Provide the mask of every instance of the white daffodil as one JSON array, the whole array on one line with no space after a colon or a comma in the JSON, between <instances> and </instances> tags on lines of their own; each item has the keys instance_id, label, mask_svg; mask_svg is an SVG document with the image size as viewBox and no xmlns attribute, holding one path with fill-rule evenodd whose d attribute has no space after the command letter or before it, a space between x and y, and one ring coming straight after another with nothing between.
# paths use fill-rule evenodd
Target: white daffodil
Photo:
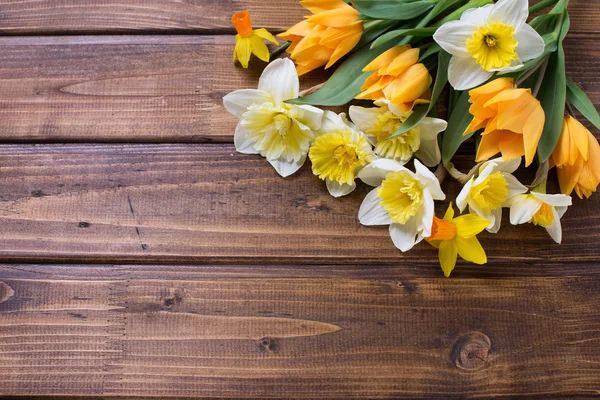
<instances>
[{"instance_id":1,"label":"white daffodil","mask_svg":"<svg viewBox=\"0 0 600 400\"><path fill-rule=\"evenodd\" d=\"M530 223L544 227L555 242L559 244L562 242L562 229L560 220L568 209L572 204L572 199L570 196L561 194L553 195L535 192L527 194L521 194L508 201L508 206L510 206L510 219L512 224L516 225Z\"/></svg>"},{"instance_id":2,"label":"white daffodil","mask_svg":"<svg viewBox=\"0 0 600 400\"><path fill-rule=\"evenodd\" d=\"M421 160L424 164L430 167L437 166L441 160L441 154L438 142L438 134L447 128L447 122L441 119L427 117L417 126L397 138L390 138L411 115L412 111L407 114L402 113L399 107L392 104L388 101L375 101L376 107L368 108L351 106L349 112L351 118L359 130L364 131L375 146L375 153L379 156L397 161L403 165L415 156Z\"/></svg>"},{"instance_id":3,"label":"white daffodil","mask_svg":"<svg viewBox=\"0 0 600 400\"><path fill-rule=\"evenodd\" d=\"M500 158L484 163L479 169L479 175L470 179L465 185L457 198L457 205L462 213L468 206L471 213L487 219L491 222L487 229L490 233L497 233L500 229L502 217L502 208L507 206L508 202L517 195L527 193L528 189L523 185L511 174L519 168L521 161L521 157L506 163Z\"/></svg>"},{"instance_id":4,"label":"white daffodil","mask_svg":"<svg viewBox=\"0 0 600 400\"><path fill-rule=\"evenodd\" d=\"M354 191L356 187L355 179L358 172L365 166L377 158L367 137L361 132L357 131L355 126L347 120L345 114L338 114L326 110L322 125L317 138L310 148L309 155L311 161L313 173L321 179L325 181L330 194L335 197L342 197Z\"/></svg>"},{"instance_id":5,"label":"white daffodil","mask_svg":"<svg viewBox=\"0 0 600 400\"><path fill-rule=\"evenodd\" d=\"M526 22L529 15L528 6L528 0L500 0L496 3L465 11L459 21L451 21L444 24L434 33L434 39L442 48L453 56L449 66L449 81L456 90L467 90L480 85L492 77L495 72L506 72L519 68L526 61L537 58L544 52L545 46L543 38Z\"/></svg>"},{"instance_id":6,"label":"white daffodil","mask_svg":"<svg viewBox=\"0 0 600 400\"><path fill-rule=\"evenodd\" d=\"M225 96L223 100L225 108L240 120L235 133L234 142L238 152L246 154L259 154L267 159L282 177L288 177L300 169L306 160L310 145L316 136L316 132L321 128L323 111L315 107L306 105L291 105L284 102L299 97L299 79L293 62L288 59L279 59L268 65L260 77L258 90L249 89L235 91Z\"/></svg>"},{"instance_id":7,"label":"white daffodil","mask_svg":"<svg viewBox=\"0 0 600 400\"><path fill-rule=\"evenodd\" d=\"M434 200L445 200L445 195L436 176L417 160L414 161L416 174L407 169L397 162L389 159L379 159L364 168L359 174L359 178L368 185L378 187L367 195L359 210L359 219L361 224L369 226L378 225L390 225L390 235L396 247L404 252L408 251L425 238L431 236L434 214Z\"/></svg>"}]
</instances>

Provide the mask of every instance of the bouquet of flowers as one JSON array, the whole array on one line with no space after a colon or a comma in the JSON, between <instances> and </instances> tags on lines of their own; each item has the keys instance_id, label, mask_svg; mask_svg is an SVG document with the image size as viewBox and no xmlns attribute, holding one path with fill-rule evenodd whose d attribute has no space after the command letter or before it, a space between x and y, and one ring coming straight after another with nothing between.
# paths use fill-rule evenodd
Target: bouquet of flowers
<instances>
[{"instance_id":1,"label":"bouquet of flowers","mask_svg":"<svg viewBox=\"0 0 600 400\"><path fill-rule=\"evenodd\" d=\"M262 155L283 178L294 174L310 159L314 175L324 182L330 194L338 198L354 191L357 179L373 187L358 211L358 220L366 226L387 225L393 242L400 251L407 252L424 239L438 250L443 273L450 277L458 257L477 264L487 263L486 254L476 236L485 230L496 234L501 228L503 208L510 208L510 223L541 225L558 244L562 239L561 218L572 204L571 194L588 199L600 184L600 146L592 133L575 118L575 110L600 130L600 115L584 92L566 76L563 41L569 30L568 0L542 0L529 8L528 0L327 0L304 0L300 2L312 15L277 36L287 42L271 54L264 40L279 43L266 29L253 29L248 11L235 14L232 21L238 32L234 56L246 68L252 55L266 62L287 51L290 57L275 60L265 68L257 89L238 90L223 97L225 108L240 120L234 135L237 152ZM462 215L458 215L452 202L442 218L436 217L434 202L447 200L440 184L447 174L464 185L454 202ZM299 76L320 68L338 67L327 82L304 93L299 93ZM460 146L469 139L475 141L474 168L467 173L459 171L451 162ZM536 178L527 185L513 175L522 165L538 167ZM556 167L561 194L547 194L548 171ZM448 121L437 117L437 105L443 93L448 93ZM349 105L348 116L319 108Z\"/></svg>"}]
</instances>

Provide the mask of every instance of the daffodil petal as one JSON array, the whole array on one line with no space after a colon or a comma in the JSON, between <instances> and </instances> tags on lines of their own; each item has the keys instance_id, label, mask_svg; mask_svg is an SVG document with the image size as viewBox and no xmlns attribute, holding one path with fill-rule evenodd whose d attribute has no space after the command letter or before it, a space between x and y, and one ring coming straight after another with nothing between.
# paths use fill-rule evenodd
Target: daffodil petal
<instances>
[{"instance_id":1,"label":"daffodil petal","mask_svg":"<svg viewBox=\"0 0 600 400\"><path fill-rule=\"evenodd\" d=\"M381 200L377 194L377 189L370 192L365 198L362 203L358 213L359 220L362 225L369 226L388 225L392 222L388 212L381 204Z\"/></svg>"},{"instance_id":2,"label":"daffodil petal","mask_svg":"<svg viewBox=\"0 0 600 400\"><path fill-rule=\"evenodd\" d=\"M417 226L417 230L421 232L422 236L427 237L431 236L433 221L435 214L435 204L433 199L429 191L425 190L424 189L423 194L424 200L420 223Z\"/></svg>"},{"instance_id":3,"label":"daffodil petal","mask_svg":"<svg viewBox=\"0 0 600 400\"><path fill-rule=\"evenodd\" d=\"M542 55L545 49L545 44L543 39L537 31L527 24L523 24L520 30L515 33L515 38L518 42L517 52L520 60L525 61L537 58Z\"/></svg>"},{"instance_id":4,"label":"daffodil petal","mask_svg":"<svg viewBox=\"0 0 600 400\"><path fill-rule=\"evenodd\" d=\"M250 38L243 38L238 35L236 39L235 54L237 54L238 59L243 68L248 68L251 54L251 43Z\"/></svg>"},{"instance_id":5,"label":"daffodil petal","mask_svg":"<svg viewBox=\"0 0 600 400\"><path fill-rule=\"evenodd\" d=\"M503 212L502 208L498 208L500 209L493 210L491 211L492 217L487 216L489 217L488 218L491 222L492 223L488 226L487 231L491 233L498 233L501 227L502 218L502 214Z\"/></svg>"},{"instance_id":6,"label":"daffodil petal","mask_svg":"<svg viewBox=\"0 0 600 400\"><path fill-rule=\"evenodd\" d=\"M471 190L474 182L474 178L471 178L465 185L457 197L456 202L457 206L462 214L468 205L468 197Z\"/></svg>"},{"instance_id":7,"label":"daffodil petal","mask_svg":"<svg viewBox=\"0 0 600 400\"><path fill-rule=\"evenodd\" d=\"M237 151L243 154L259 154L259 152L254 146L254 142L247 137L247 132L246 128L241 125L243 124L238 124L234 136L234 144Z\"/></svg>"},{"instance_id":8,"label":"daffodil petal","mask_svg":"<svg viewBox=\"0 0 600 400\"><path fill-rule=\"evenodd\" d=\"M439 258L441 267L446 277L450 277L450 276L456 265L458 253L457 247L454 241L444 241L440 244L439 251Z\"/></svg>"},{"instance_id":9,"label":"daffodil petal","mask_svg":"<svg viewBox=\"0 0 600 400\"><path fill-rule=\"evenodd\" d=\"M446 196L444 192L442 191L440 183L437 177L426 167L422 163L415 159L414 162L416 174L419 180L425 184L427 189L429 190L434 200L438 200L440 201L445 200Z\"/></svg>"},{"instance_id":10,"label":"daffodil petal","mask_svg":"<svg viewBox=\"0 0 600 400\"><path fill-rule=\"evenodd\" d=\"M434 167L438 165L441 161L441 152L439 147L439 143L437 139L427 140L421 139L421 145L419 149L415 154L416 157L423 162L426 166L430 167Z\"/></svg>"},{"instance_id":11,"label":"daffodil petal","mask_svg":"<svg viewBox=\"0 0 600 400\"><path fill-rule=\"evenodd\" d=\"M510 211L510 221L512 225L518 225L528 223L532 220L533 216L539 211L542 206L542 202L530 196L526 195L519 195L511 200Z\"/></svg>"},{"instance_id":12,"label":"daffodil petal","mask_svg":"<svg viewBox=\"0 0 600 400\"><path fill-rule=\"evenodd\" d=\"M448 125L446 121L442 119L436 118L425 117L422 122L418 125L421 135L421 140L437 140L438 134L446 130Z\"/></svg>"},{"instance_id":13,"label":"daffodil petal","mask_svg":"<svg viewBox=\"0 0 600 400\"><path fill-rule=\"evenodd\" d=\"M508 185L507 190L508 188L508 197L510 198L515 196L519 194L528 193L528 188L519 182L518 179L511 174L505 172L503 175Z\"/></svg>"},{"instance_id":14,"label":"daffodil petal","mask_svg":"<svg viewBox=\"0 0 600 400\"><path fill-rule=\"evenodd\" d=\"M456 226L457 231L457 235L463 238L467 239L472 237L480 233L488 227L490 223L490 221L484 218L478 216L474 214L469 214L458 217L452 221Z\"/></svg>"},{"instance_id":15,"label":"daffodil petal","mask_svg":"<svg viewBox=\"0 0 600 400\"><path fill-rule=\"evenodd\" d=\"M519 31L526 22L530 12L528 10L529 4L528 0L499 0L492 8L488 17L488 22L500 22L514 27L515 31Z\"/></svg>"},{"instance_id":16,"label":"daffodil petal","mask_svg":"<svg viewBox=\"0 0 600 400\"><path fill-rule=\"evenodd\" d=\"M381 115L386 110L380 107L364 108L366 107L350 106L349 113L350 117L360 131L365 132L373 127L377 123L379 115Z\"/></svg>"},{"instance_id":17,"label":"daffodil petal","mask_svg":"<svg viewBox=\"0 0 600 400\"><path fill-rule=\"evenodd\" d=\"M264 28L260 28L253 31L253 34L276 45L280 44L279 43L273 35L265 29Z\"/></svg>"},{"instance_id":18,"label":"daffodil petal","mask_svg":"<svg viewBox=\"0 0 600 400\"><path fill-rule=\"evenodd\" d=\"M232 92L223 97L223 102L224 106L227 111L238 118L242 118L243 114L247 111L250 106L254 104L272 103L273 99L269 94L263 91L254 89L244 89Z\"/></svg>"},{"instance_id":19,"label":"daffodil petal","mask_svg":"<svg viewBox=\"0 0 600 400\"><path fill-rule=\"evenodd\" d=\"M394 244L397 248L403 252L406 252L410 250L417 244L423 240L423 236L418 234L417 225L417 218L411 218L407 223L403 225L399 224L391 224L389 229L391 238Z\"/></svg>"},{"instance_id":20,"label":"daffodil petal","mask_svg":"<svg viewBox=\"0 0 600 400\"><path fill-rule=\"evenodd\" d=\"M465 11L461 16L460 20L465 22L469 22L478 26L485 25L493 7L493 4L489 4L482 7L470 9Z\"/></svg>"},{"instance_id":21,"label":"daffodil petal","mask_svg":"<svg viewBox=\"0 0 600 400\"><path fill-rule=\"evenodd\" d=\"M290 176L297 172L304 164L306 160L307 156L305 153L299 161L288 161L282 158L274 160L267 160L275 169L279 174L281 176L285 178Z\"/></svg>"},{"instance_id":22,"label":"daffodil petal","mask_svg":"<svg viewBox=\"0 0 600 400\"><path fill-rule=\"evenodd\" d=\"M260 78L258 89L268 93L273 97L275 104L282 104L284 101L297 98L299 94L299 80L294 63L289 59L278 59L269 64L265 69Z\"/></svg>"},{"instance_id":23,"label":"daffodil petal","mask_svg":"<svg viewBox=\"0 0 600 400\"><path fill-rule=\"evenodd\" d=\"M333 197L337 198L345 196L353 192L356 188L356 183L354 182L350 185L343 183L338 183L337 181L333 181L329 179L326 179L326 186L329 192Z\"/></svg>"},{"instance_id":24,"label":"daffodil petal","mask_svg":"<svg viewBox=\"0 0 600 400\"><path fill-rule=\"evenodd\" d=\"M483 70L472 56L461 58L455 56L450 60L449 71L449 80L454 89L458 91L468 90L476 87L482 84L492 77L494 73Z\"/></svg>"},{"instance_id":25,"label":"daffodil petal","mask_svg":"<svg viewBox=\"0 0 600 400\"><path fill-rule=\"evenodd\" d=\"M434 40L447 52L454 56L466 58L472 58L466 46L467 41L473 37L473 33L477 30L477 25L467 21L462 20L460 21L451 21L444 24L439 28L437 30L433 36Z\"/></svg>"},{"instance_id":26,"label":"daffodil petal","mask_svg":"<svg viewBox=\"0 0 600 400\"><path fill-rule=\"evenodd\" d=\"M458 237L454 240L458 251L458 255L466 261L474 263L480 265L487 264L487 257L485 251L476 237L466 238Z\"/></svg>"},{"instance_id":27,"label":"daffodil petal","mask_svg":"<svg viewBox=\"0 0 600 400\"><path fill-rule=\"evenodd\" d=\"M409 171L399 163L393 160L385 159L378 159L369 164L358 173L358 178L368 185L375 187L379 186L390 172Z\"/></svg>"},{"instance_id":28,"label":"daffodil petal","mask_svg":"<svg viewBox=\"0 0 600 400\"><path fill-rule=\"evenodd\" d=\"M558 244L562 244L562 227L560 218L555 208L552 209L553 215L553 221L550 225L546 227L548 233L554 241Z\"/></svg>"},{"instance_id":29,"label":"daffodil petal","mask_svg":"<svg viewBox=\"0 0 600 400\"><path fill-rule=\"evenodd\" d=\"M560 194L558 195L545 194L536 192L532 192L531 195L535 197L541 201L552 206L557 207L568 207L572 205L572 198L569 196Z\"/></svg>"},{"instance_id":30,"label":"daffodil petal","mask_svg":"<svg viewBox=\"0 0 600 400\"><path fill-rule=\"evenodd\" d=\"M317 131L321 128L323 119L324 111L320 109L313 106L307 105L298 105L294 106L290 112L290 116L300 122L309 127L312 131Z\"/></svg>"}]
</instances>

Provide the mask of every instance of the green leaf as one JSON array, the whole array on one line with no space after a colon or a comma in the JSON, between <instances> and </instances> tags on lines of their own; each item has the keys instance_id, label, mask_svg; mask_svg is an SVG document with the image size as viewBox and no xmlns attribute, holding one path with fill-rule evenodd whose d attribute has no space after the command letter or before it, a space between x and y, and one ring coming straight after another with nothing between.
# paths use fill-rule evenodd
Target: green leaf
<instances>
[{"instance_id":1,"label":"green leaf","mask_svg":"<svg viewBox=\"0 0 600 400\"><path fill-rule=\"evenodd\" d=\"M359 42L355 47L355 49L359 49L368 44L372 42L379 37L384 34L390 29L394 28L398 28L398 21L385 21L377 20L375 21L371 21L364 24L364 31Z\"/></svg>"},{"instance_id":2,"label":"green leaf","mask_svg":"<svg viewBox=\"0 0 600 400\"><path fill-rule=\"evenodd\" d=\"M362 70L372 61L377 57L392 47L392 44L387 44L373 50L366 46L350 56L341 64L321 89L307 96L287 101L291 104L306 104L320 106L341 106L353 100L361 91L363 85L372 72L363 72Z\"/></svg>"},{"instance_id":3,"label":"green leaf","mask_svg":"<svg viewBox=\"0 0 600 400\"><path fill-rule=\"evenodd\" d=\"M469 111L470 106L469 99L469 93L465 91L460 96L455 105L449 120L448 129L443 133L442 153L442 157L444 164L448 163L452 158L462 143L474 135L470 133L467 137L462 135L469 125L473 117Z\"/></svg>"},{"instance_id":4,"label":"green leaf","mask_svg":"<svg viewBox=\"0 0 600 400\"><path fill-rule=\"evenodd\" d=\"M431 103L427 104L418 105L414 108L413 112L405 122L401 126L390 138L401 136L420 124L435 105L443 89L446 85L448 81L448 68L451 56L444 51L440 51L438 59L438 69L436 79L432 93Z\"/></svg>"},{"instance_id":5,"label":"green leaf","mask_svg":"<svg viewBox=\"0 0 600 400\"><path fill-rule=\"evenodd\" d=\"M354 5L361 14L368 17L376 19L395 20L409 20L420 16L432 9L434 5L431 1L423 0L411 1L409 2L401 0L379 0L375 1L371 0L354 0Z\"/></svg>"},{"instance_id":6,"label":"green leaf","mask_svg":"<svg viewBox=\"0 0 600 400\"><path fill-rule=\"evenodd\" d=\"M543 132L538 147L538 156L541 161L545 161L550 157L558 142L562 129L565 110L566 92L565 55L562 42L569 28L569 18L567 12L565 11L563 23L563 29L560 36L558 50L551 55L541 87L538 96L545 113L546 119Z\"/></svg>"},{"instance_id":7,"label":"green leaf","mask_svg":"<svg viewBox=\"0 0 600 400\"><path fill-rule=\"evenodd\" d=\"M385 43L398 37L405 36L421 36L428 37L432 36L435 32L436 28L431 27L429 28L403 29L396 30L388 32L384 34L379 37L372 43L371 48L376 48Z\"/></svg>"},{"instance_id":8,"label":"green leaf","mask_svg":"<svg viewBox=\"0 0 600 400\"><path fill-rule=\"evenodd\" d=\"M567 98L572 105L591 123L598 129L600 130L600 115L592 102L583 90L576 85L571 79L567 78L566 82L567 86Z\"/></svg>"}]
</instances>

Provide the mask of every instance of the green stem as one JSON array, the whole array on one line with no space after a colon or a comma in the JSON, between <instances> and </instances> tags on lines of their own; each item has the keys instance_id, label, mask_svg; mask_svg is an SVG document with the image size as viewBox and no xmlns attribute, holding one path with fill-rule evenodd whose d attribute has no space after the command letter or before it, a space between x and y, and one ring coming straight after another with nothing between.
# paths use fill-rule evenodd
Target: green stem
<instances>
[{"instance_id":1,"label":"green stem","mask_svg":"<svg viewBox=\"0 0 600 400\"><path fill-rule=\"evenodd\" d=\"M287 50L292 43L292 42L289 41L284 44L270 53L270 60L272 60L280 55Z\"/></svg>"},{"instance_id":2,"label":"green stem","mask_svg":"<svg viewBox=\"0 0 600 400\"><path fill-rule=\"evenodd\" d=\"M534 5L529 8L529 14L531 15L536 13L546 8L556 4L558 3L558 0L541 0L540 2Z\"/></svg>"},{"instance_id":3,"label":"green stem","mask_svg":"<svg viewBox=\"0 0 600 400\"><path fill-rule=\"evenodd\" d=\"M532 95L537 98L539 91L540 90L543 83L546 71L548 66L549 58L547 58L542 65L540 71L537 82L535 86L532 90Z\"/></svg>"},{"instance_id":4,"label":"green stem","mask_svg":"<svg viewBox=\"0 0 600 400\"><path fill-rule=\"evenodd\" d=\"M522 84L530 77L541 68L544 64L548 62L549 56L546 56L532 68L519 79L516 83L516 87L518 87Z\"/></svg>"},{"instance_id":5,"label":"green stem","mask_svg":"<svg viewBox=\"0 0 600 400\"><path fill-rule=\"evenodd\" d=\"M566 104L566 108L569 114L573 117L575 117L575 112L570 102L567 100L565 104Z\"/></svg>"}]
</instances>

